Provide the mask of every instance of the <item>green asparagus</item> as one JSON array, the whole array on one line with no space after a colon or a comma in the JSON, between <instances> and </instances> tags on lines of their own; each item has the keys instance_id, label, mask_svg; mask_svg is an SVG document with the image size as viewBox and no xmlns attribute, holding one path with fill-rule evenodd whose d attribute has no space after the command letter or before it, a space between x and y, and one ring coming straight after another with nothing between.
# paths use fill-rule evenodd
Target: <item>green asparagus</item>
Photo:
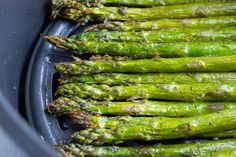
<instances>
[{"instance_id":1,"label":"green asparagus","mask_svg":"<svg viewBox=\"0 0 236 157\"><path fill-rule=\"evenodd\" d=\"M105 84L113 86L114 85L122 85L143 84L160 84L177 83L182 84L203 83L236 83L236 73L230 72L225 72L223 73L159 73L135 74L113 73L106 73L90 75L77 75L67 76L59 78L59 80L60 84L73 83L99 84Z\"/></svg>"},{"instance_id":2,"label":"green asparagus","mask_svg":"<svg viewBox=\"0 0 236 157\"><path fill-rule=\"evenodd\" d=\"M174 139L192 137L197 135L216 132L220 132L235 129L236 127L236 109L232 109L230 110L226 110L213 113L206 115L199 116L186 118L164 118L160 121L155 121L151 122L151 121L143 118L144 122L139 121L144 124L146 120L146 125L121 125L109 129L101 128L91 129L87 129L77 132L73 136L73 140L85 144L92 144L96 145L107 144L117 144L122 143L126 141L133 140L139 140L148 141L155 140Z\"/></svg>"},{"instance_id":3,"label":"green asparagus","mask_svg":"<svg viewBox=\"0 0 236 157\"><path fill-rule=\"evenodd\" d=\"M51 43L56 46L68 50L72 50L78 54L85 54L87 53L92 54L96 54L105 55L105 54L117 56L127 56L131 58L152 58L158 56L166 58L175 57L188 57L209 56L217 56L236 55L236 43L233 41L209 42L194 42L188 43L190 42L172 43L141 43L137 44L136 42L104 42L88 41L86 42L71 38L67 38L52 36L45 36L44 38Z\"/></svg>"},{"instance_id":4,"label":"green asparagus","mask_svg":"<svg viewBox=\"0 0 236 157\"><path fill-rule=\"evenodd\" d=\"M85 100L75 96L76 97L69 98L65 97L61 97L56 100L49 105L46 109L47 112L54 115L67 114L71 113L75 116L78 111L84 112L93 115L116 115L120 116L124 115L143 116L153 116L176 117L188 117L207 114L214 112L216 112L227 109L231 109L236 108L236 102L223 102L219 103L203 102L195 102L191 103L187 102L177 102L155 101L142 100L131 102L101 102L90 100ZM73 113L75 109L77 112Z\"/></svg>"},{"instance_id":5,"label":"green asparagus","mask_svg":"<svg viewBox=\"0 0 236 157\"><path fill-rule=\"evenodd\" d=\"M162 6L150 8L137 8L115 7L87 7L84 5L79 4L79 7L67 8L62 9L58 14L62 17L66 19L81 23L84 23L88 21L103 21L109 19L109 20L132 21L144 21L161 19L168 18L174 19L179 18L196 18L214 16L231 15L235 15L236 11L236 1L226 2L225 3L219 2L210 2L194 3L177 5L167 6Z\"/></svg>"},{"instance_id":6,"label":"green asparagus","mask_svg":"<svg viewBox=\"0 0 236 157\"><path fill-rule=\"evenodd\" d=\"M77 40L88 41L123 41L151 43L156 43L187 42L191 42L208 41L206 42L215 41L230 40L234 41L236 38L236 31L235 27L226 27L222 28L209 28L201 29L197 28L185 29L178 28L166 29L150 31L132 32L125 32L111 31L89 32L84 33L76 35L74 38ZM76 42L70 41L68 41L74 43Z\"/></svg>"},{"instance_id":7,"label":"green asparagus","mask_svg":"<svg viewBox=\"0 0 236 157\"><path fill-rule=\"evenodd\" d=\"M95 0L97 1L91 0L52 0L54 8L58 8L58 7L62 8L67 7L75 7L76 3L82 3L88 6L99 6L103 5L110 6L120 6L139 7L149 7L167 5L171 5L182 4L198 2L204 2L207 0L193 0L195 1L187 0L164 0L160 1L156 0L141 0L137 1L133 0ZM226 2L230 2L230 0L219 0L218 1L223 3ZM217 1L217 0L213 0L215 1Z\"/></svg>"},{"instance_id":8,"label":"green asparagus","mask_svg":"<svg viewBox=\"0 0 236 157\"><path fill-rule=\"evenodd\" d=\"M113 73L111 72L117 73L121 72L122 73L145 73L152 72L150 73L163 72L171 73L174 72L225 72L236 71L236 55L231 56L211 57L198 57L172 58L164 59L166 58L144 59L135 60L119 61L86 61L88 60L69 62L59 63L55 64L56 71L66 74L83 74L106 73Z\"/></svg>"},{"instance_id":9,"label":"green asparagus","mask_svg":"<svg viewBox=\"0 0 236 157\"><path fill-rule=\"evenodd\" d=\"M57 149L61 152L67 157L81 156L100 157L156 157L181 157L186 156L184 157L197 156L203 156L205 157L210 155L211 154L222 151L228 151L235 150L236 148L236 140L235 140L227 139L229 140L207 141L203 141L194 143L182 144L177 144L165 145L159 144L151 146L141 147L129 147L107 146L90 146L75 144L61 144L56 146Z\"/></svg>"},{"instance_id":10,"label":"green asparagus","mask_svg":"<svg viewBox=\"0 0 236 157\"><path fill-rule=\"evenodd\" d=\"M145 30L146 31L163 29L170 28L201 28L216 27L235 26L236 24L236 17L234 16L219 16L217 17L198 18L192 19L165 19L152 21L140 22L135 21L127 22L120 22L118 21L114 22L103 23L90 26L84 30L87 32L88 31L98 31L102 30L117 31L141 31Z\"/></svg>"},{"instance_id":11,"label":"green asparagus","mask_svg":"<svg viewBox=\"0 0 236 157\"><path fill-rule=\"evenodd\" d=\"M162 128L159 126L163 126L163 124L168 124L168 122L172 122L176 124L176 126L180 126L186 123L194 121L199 121L204 117L198 117L194 118L190 117L182 118L178 118L158 117L141 117L121 116L113 117L99 116L95 116L87 114L77 110L70 113L71 120L72 120L75 125L77 125L81 126L85 128L98 128L115 129L120 127L118 126L145 126L143 125L151 126L155 126L157 127L155 128L162 132ZM232 132L228 132L226 133L222 132L224 133L219 133L211 135L211 137L218 137L215 135L219 135L222 137L232 135ZM168 125L164 126L164 131L169 130L166 128L170 128L173 129L173 127ZM204 116L208 119L210 117ZM175 114L171 115L174 116L174 115Z\"/></svg>"},{"instance_id":12,"label":"green asparagus","mask_svg":"<svg viewBox=\"0 0 236 157\"><path fill-rule=\"evenodd\" d=\"M236 84L211 84L213 83L205 84L147 84L141 84L129 86L117 86L111 87L107 85L91 85L80 83L71 83L69 84L64 84L59 87L57 92L63 96L70 96L74 95L83 98L91 98L97 100L125 100L148 99L167 100L186 101L236 101Z\"/></svg>"}]
</instances>

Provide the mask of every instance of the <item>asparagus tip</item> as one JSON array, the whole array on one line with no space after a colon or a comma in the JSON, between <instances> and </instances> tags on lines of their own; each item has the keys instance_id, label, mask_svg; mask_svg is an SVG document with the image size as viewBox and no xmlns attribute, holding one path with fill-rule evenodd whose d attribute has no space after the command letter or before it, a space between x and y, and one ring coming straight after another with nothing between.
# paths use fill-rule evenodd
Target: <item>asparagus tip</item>
<instances>
[{"instance_id":1,"label":"asparagus tip","mask_svg":"<svg viewBox=\"0 0 236 157\"><path fill-rule=\"evenodd\" d=\"M67 6L67 0L52 0L51 13L51 18L54 19L55 19L63 7Z\"/></svg>"},{"instance_id":2,"label":"asparagus tip","mask_svg":"<svg viewBox=\"0 0 236 157\"><path fill-rule=\"evenodd\" d=\"M64 108L70 100L70 99L65 97L61 97L56 100L50 103L45 109L46 112L50 114L55 116L63 113L64 111L65 113L65 109Z\"/></svg>"},{"instance_id":3,"label":"asparagus tip","mask_svg":"<svg viewBox=\"0 0 236 157\"><path fill-rule=\"evenodd\" d=\"M54 19L58 16L56 15L59 15L62 9L67 7L67 8L71 7L76 8L81 8L79 7L83 4L81 4L76 0L52 0L51 11L51 18Z\"/></svg>"},{"instance_id":4,"label":"asparagus tip","mask_svg":"<svg viewBox=\"0 0 236 157\"><path fill-rule=\"evenodd\" d=\"M78 156L83 157L85 156L83 151L80 149L81 145L77 144L73 144L73 143L71 144L61 144L55 145L55 147L60 153L66 157L73 157ZM72 153L75 151L76 151L76 155Z\"/></svg>"},{"instance_id":5,"label":"asparagus tip","mask_svg":"<svg viewBox=\"0 0 236 157\"><path fill-rule=\"evenodd\" d=\"M45 40L59 48L66 49L67 49L71 48L69 44L68 45L68 41L64 38L62 37L52 36L44 36L44 38Z\"/></svg>"},{"instance_id":6,"label":"asparagus tip","mask_svg":"<svg viewBox=\"0 0 236 157\"><path fill-rule=\"evenodd\" d=\"M104 143L102 141L102 136L101 139L101 141L97 139L100 139L100 135L101 136L100 133L96 131L99 131L99 129L95 129L96 130L89 128L91 129L87 129L77 132L75 132L72 136L72 140L76 142L79 142L85 144L92 144L90 143L97 145ZM100 129L102 131L104 131L104 129Z\"/></svg>"},{"instance_id":7,"label":"asparagus tip","mask_svg":"<svg viewBox=\"0 0 236 157\"><path fill-rule=\"evenodd\" d=\"M59 145L57 145L53 146L64 156L67 157L73 157L69 148L67 145L61 145L63 144Z\"/></svg>"},{"instance_id":8,"label":"asparagus tip","mask_svg":"<svg viewBox=\"0 0 236 157\"><path fill-rule=\"evenodd\" d=\"M72 121L74 124L78 124L82 126L83 127L88 128L92 128L93 126L93 121L92 123L90 115L87 114L81 111L77 110L76 111L72 111L70 114L70 116L72 120Z\"/></svg>"}]
</instances>

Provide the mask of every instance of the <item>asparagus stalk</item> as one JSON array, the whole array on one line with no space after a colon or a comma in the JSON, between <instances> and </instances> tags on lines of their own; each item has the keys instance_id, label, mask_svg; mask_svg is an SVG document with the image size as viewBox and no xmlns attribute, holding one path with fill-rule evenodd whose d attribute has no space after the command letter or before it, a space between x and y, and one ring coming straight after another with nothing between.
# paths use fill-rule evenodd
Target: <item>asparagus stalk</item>
<instances>
[{"instance_id":1,"label":"asparagus stalk","mask_svg":"<svg viewBox=\"0 0 236 157\"><path fill-rule=\"evenodd\" d=\"M193 3L193 1L189 0L165 0L161 1L155 0L148 0L150 1L145 0L141 0L137 1L133 0L95 0L97 1L89 0L52 0L53 4L54 7L55 5L55 8L62 7L60 8L69 7L75 7L76 3L82 3L88 6L99 6L103 5L110 6L120 6L139 7L149 7L167 5L173 5L180 4ZM207 0L194 0L194 2L204 2ZM222 0L218 2L225 2L229 1L230 3L230 0ZM214 0L216 1L218 0Z\"/></svg>"},{"instance_id":2,"label":"asparagus stalk","mask_svg":"<svg viewBox=\"0 0 236 157\"><path fill-rule=\"evenodd\" d=\"M112 129L119 128L119 126L142 126L146 125L150 127L152 126L156 126L156 128L160 131L166 131L166 129L169 133L168 127L169 128L173 129L172 126L168 125L165 126L164 129L160 126L169 122L172 122L176 124L176 126L180 126L184 124L187 122L198 121L202 119L202 117L198 117L194 118L193 117L179 118L158 117L141 117L121 116L116 117L96 116L90 115L77 110L70 113L70 116L74 124L77 125L87 128L101 128ZM212 137L218 137L218 135L221 137L225 137L234 135L235 137L235 132L233 129L233 132L226 132L216 133L209 136ZM204 136L208 137L208 133L202 136Z\"/></svg>"},{"instance_id":3,"label":"asparagus stalk","mask_svg":"<svg viewBox=\"0 0 236 157\"><path fill-rule=\"evenodd\" d=\"M99 84L114 85L121 85L142 84L160 84L177 83L181 84L204 83L235 83L236 77L236 73L231 72L223 73L156 73L138 74L140 75L135 74L113 73L108 73L89 75L78 75L66 76L59 79L60 84L73 83Z\"/></svg>"},{"instance_id":4,"label":"asparagus stalk","mask_svg":"<svg viewBox=\"0 0 236 157\"><path fill-rule=\"evenodd\" d=\"M57 149L61 152L67 157L79 156L102 157L144 157L142 156L149 157L155 157L153 156L162 157L172 157L195 156L208 156L216 152L224 151L228 151L235 150L236 145L236 141L235 140L227 139L229 140L207 141L203 141L194 143L182 144L177 144L165 145L159 144L151 146L139 147L129 147L107 146L102 146L80 145L75 143L69 144L61 144L56 146Z\"/></svg>"},{"instance_id":5,"label":"asparagus stalk","mask_svg":"<svg viewBox=\"0 0 236 157\"><path fill-rule=\"evenodd\" d=\"M228 130L236 129L236 109L232 109L230 110L226 110L206 115L199 116L187 118L162 118L163 122L156 121L152 123L150 120L146 119L145 120L147 123L152 125L120 125L116 127L109 129L101 128L91 129L87 129L77 132L73 136L73 140L85 144L92 144L96 145L107 144L117 144L122 143L126 141L133 140L141 140L146 141L157 140L172 139L185 138L207 133L220 132ZM144 122L139 121L143 124Z\"/></svg>"},{"instance_id":6,"label":"asparagus stalk","mask_svg":"<svg viewBox=\"0 0 236 157\"><path fill-rule=\"evenodd\" d=\"M228 72L236 70L236 55L231 56L211 57L195 57L187 58L189 57L183 58L170 58L166 59L160 58L150 60L150 59L131 60L123 61L85 61L87 60L70 62L59 63L55 65L56 71L66 74L83 74L106 73L145 73L152 72L150 73L163 72L171 73L174 72Z\"/></svg>"},{"instance_id":7,"label":"asparagus stalk","mask_svg":"<svg viewBox=\"0 0 236 157\"><path fill-rule=\"evenodd\" d=\"M58 13L61 17L77 22L97 21L103 21L107 19L111 20L130 21L144 21L161 19L166 18L176 19L177 18L196 18L214 16L230 15L234 15L236 11L236 1L226 2L225 3L219 2L211 2L193 3L177 5L167 6L162 6L150 8L136 8L114 7L94 7L90 8L80 4L79 7L67 8L63 9Z\"/></svg>"},{"instance_id":8,"label":"asparagus stalk","mask_svg":"<svg viewBox=\"0 0 236 157\"><path fill-rule=\"evenodd\" d=\"M200 29L199 28L183 29L179 28L165 29L153 31L131 32L106 31L94 32L88 32L80 34L79 33L76 37L75 35L76 40L89 41L122 41L141 42L156 43L177 42L191 42L208 41L206 42L215 41L228 40L232 40L232 41L236 39L236 31L235 27L225 27L223 28L214 28L208 29L210 28Z\"/></svg>"},{"instance_id":9,"label":"asparagus stalk","mask_svg":"<svg viewBox=\"0 0 236 157\"><path fill-rule=\"evenodd\" d=\"M217 17L196 18L194 19L165 19L152 21L148 21L142 22L138 21L122 22L116 21L105 23L98 24L87 27L85 31L98 31L102 30L117 31L146 31L163 29L170 28L203 28L216 27L235 26L236 24L236 17L234 16L219 16Z\"/></svg>"},{"instance_id":10,"label":"asparagus stalk","mask_svg":"<svg viewBox=\"0 0 236 157\"><path fill-rule=\"evenodd\" d=\"M105 54L119 56L127 56L133 58L152 58L157 56L164 57L187 57L208 56L219 56L232 55L236 54L236 45L234 41L209 42L194 42L188 43L190 42L172 43L141 43L137 44L136 42L116 42L86 41L88 42L78 40L73 38L67 38L52 36L45 36L44 38L51 43L56 46L67 50L71 50L75 51L75 53L79 54L83 54L87 53L105 55Z\"/></svg>"},{"instance_id":11,"label":"asparagus stalk","mask_svg":"<svg viewBox=\"0 0 236 157\"><path fill-rule=\"evenodd\" d=\"M49 113L54 115L63 114L67 114L71 113L75 118L72 119L78 119L78 111L84 112L93 115L107 115L122 116L126 115L141 116L153 116L174 117L188 117L207 114L227 109L231 109L236 108L236 102L223 102L219 103L203 102L195 102L191 103L187 102L177 102L155 101L150 101L146 100L130 102L102 102L90 100L85 100L75 96L71 98L63 97L58 98L58 99L50 104L46 109ZM101 117L97 117L98 120ZM76 112L73 110L77 110ZM89 116L86 118L90 118Z\"/></svg>"},{"instance_id":12,"label":"asparagus stalk","mask_svg":"<svg viewBox=\"0 0 236 157\"><path fill-rule=\"evenodd\" d=\"M68 84L64 84L58 87L58 93L64 96L70 96L74 95L83 98L91 98L97 100L124 100L147 99L168 100L185 101L236 101L236 84L190 84L192 85L186 84L141 84L130 86L118 86L110 87L106 85L89 85L81 83L72 83Z\"/></svg>"}]
</instances>

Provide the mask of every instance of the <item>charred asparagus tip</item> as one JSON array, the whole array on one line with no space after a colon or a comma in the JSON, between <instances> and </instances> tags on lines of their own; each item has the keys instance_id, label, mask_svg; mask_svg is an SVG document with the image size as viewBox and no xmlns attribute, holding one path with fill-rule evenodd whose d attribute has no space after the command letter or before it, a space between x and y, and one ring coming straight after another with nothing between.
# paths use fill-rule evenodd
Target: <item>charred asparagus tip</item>
<instances>
[{"instance_id":1,"label":"charred asparagus tip","mask_svg":"<svg viewBox=\"0 0 236 157\"><path fill-rule=\"evenodd\" d=\"M51 13L51 18L54 19L58 16L56 15L59 15L62 9L66 7L69 8L67 7L80 8L82 6L84 6L76 0L52 0Z\"/></svg>"},{"instance_id":2,"label":"charred asparagus tip","mask_svg":"<svg viewBox=\"0 0 236 157\"><path fill-rule=\"evenodd\" d=\"M90 119L90 115L87 114L81 111L77 110L72 112L71 111L70 116L71 118L73 123L76 124L78 124L82 126L82 127L89 128L93 126L93 123Z\"/></svg>"},{"instance_id":3,"label":"charred asparagus tip","mask_svg":"<svg viewBox=\"0 0 236 157\"><path fill-rule=\"evenodd\" d=\"M48 41L50 43L54 45L59 48L66 49L72 48L68 45L70 44L66 44L66 39L61 37L53 36L44 36L44 39Z\"/></svg>"}]
</instances>

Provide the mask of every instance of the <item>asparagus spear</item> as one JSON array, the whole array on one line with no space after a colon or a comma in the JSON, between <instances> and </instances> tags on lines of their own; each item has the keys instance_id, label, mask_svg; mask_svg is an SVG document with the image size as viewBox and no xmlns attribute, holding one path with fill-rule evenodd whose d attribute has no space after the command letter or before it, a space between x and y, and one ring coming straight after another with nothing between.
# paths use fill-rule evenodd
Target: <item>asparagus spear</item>
<instances>
[{"instance_id":1,"label":"asparagus spear","mask_svg":"<svg viewBox=\"0 0 236 157\"><path fill-rule=\"evenodd\" d=\"M194 42L188 43L190 42L172 43L141 43L137 44L136 42L111 42L81 41L71 38L67 38L52 36L45 36L44 38L51 43L56 46L68 50L74 50L78 54L83 54L87 53L104 55L105 54L119 56L128 56L132 58L152 58L157 56L164 57L187 57L208 56L215 56L232 55L236 54L236 45L234 41L209 42Z\"/></svg>"},{"instance_id":2,"label":"asparagus spear","mask_svg":"<svg viewBox=\"0 0 236 157\"><path fill-rule=\"evenodd\" d=\"M131 60L123 61L85 61L87 60L70 62L59 63L55 65L56 71L66 74L83 74L106 73L113 73L111 72L117 73L121 72L122 73L132 73L165 72L169 73L176 72L228 72L236 70L236 55L231 56L211 57L195 57L187 58L189 57L183 58L170 58L166 59L160 58L150 60L150 59Z\"/></svg>"},{"instance_id":3,"label":"asparagus spear","mask_svg":"<svg viewBox=\"0 0 236 157\"><path fill-rule=\"evenodd\" d=\"M169 132L168 128L174 129L169 125L165 125L164 129L162 128L163 124L168 124L168 122L172 122L176 124L176 126L180 126L186 123L194 121L199 121L204 117L193 117L179 118L159 117L141 117L121 116L116 117L96 116L90 115L77 110L70 113L70 115L71 119L75 125L77 125L81 126L85 128L101 128L114 129L119 127L120 126L142 126L146 125L151 127L152 126L156 126L156 128L160 131L165 131L167 130ZM232 132L222 132L220 133L216 133L212 135L209 136L211 137L219 137L217 136L223 137L232 136ZM235 135L235 131L233 131L233 135ZM204 135L202 135L208 137L208 134ZM204 116L208 118L210 117ZM174 116L174 114L171 115Z\"/></svg>"},{"instance_id":4,"label":"asparagus spear","mask_svg":"<svg viewBox=\"0 0 236 157\"><path fill-rule=\"evenodd\" d=\"M139 22L135 21L127 22L122 22L116 21L105 23L98 24L87 27L85 31L98 31L106 29L106 30L113 31L143 31L143 30L147 31L152 30L156 30L170 28L203 28L216 27L235 26L236 24L236 17L234 16L220 16L216 17L197 18L193 19L166 19L151 21Z\"/></svg>"},{"instance_id":5,"label":"asparagus spear","mask_svg":"<svg viewBox=\"0 0 236 157\"><path fill-rule=\"evenodd\" d=\"M94 84L98 84L117 85L121 85L142 84L154 84L161 83L159 84L177 83L181 84L182 83L186 84L199 83L235 83L236 77L236 73L231 72L223 73L159 73L135 74L113 73L108 73L89 75L77 75L67 76L63 77L58 80L61 84L70 83L79 83Z\"/></svg>"},{"instance_id":6,"label":"asparagus spear","mask_svg":"<svg viewBox=\"0 0 236 157\"><path fill-rule=\"evenodd\" d=\"M236 127L236 109L231 109L205 115L187 118L163 118L163 123L156 121L152 123L150 120L146 119L145 120L147 123L152 125L120 125L116 127L109 129L101 128L91 129L87 129L77 132L73 136L73 140L85 144L92 144L96 145L107 144L117 144L122 143L126 141L133 140L141 140L145 141L158 140L170 139L185 138L198 135L207 133L218 132L235 129ZM146 123L141 121L140 121L140 123Z\"/></svg>"},{"instance_id":7,"label":"asparagus spear","mask_svg":"<svg viewBox=\"0 0 236 157\"><path fill-rule=\"evenodd\" d=\"M102 102L90 100L85 100L75 96L71 98L63 97L58 98L57 100L53 102L48 106L46 110L51 114L55 115L62 114L67 114L71 113L76 119L78 110L92 115L119 115L119 116L123 115L146 116L154 116L175 117L188 117L207 114L227 109L231 109L236 108L236 103L234 102L210 103L212 102L196 102L192 103L186 102L177 102L155 101L150 101L146 100L130 102ZM75 109L77 112L74 112Z\"/></svg>"},{"instance_id":8,"label":"asparagus spear","mask_svg":"<svg viewBox=\"0 0 236 157\"><path fill-rule=\"evenodd\" d=\"M131 32L106 31L94 32L88 32L76 35L75 38L76 40L89 41L121 41L142 42L154 43L179 42L208 41L208 42L212 41L231 40L233 40L232 41L236 39L236 31L235 27L225 27L223 28L214 28L208 29L210 28L200 29L199 28L183 29L179 28L165 29L153 31Z\"/></svg>"},{"instance_id":9,"label":"asparagus spear","mask_svg":"<svg viewBox=\"0 0 236 157\"><path fill-rule=\"evenodd\" d=\"M236 84L190 84L192 85L186 84L141 84L130 86L118 86L110 87L106 85L89 85L81 83L72 83L68 84L64 84L58 87L58 93L64 96L70 96L75 95L81 98L91 98L97 100L124 100L147 99L168 100L187 101L236 101Z\"/></svg>"},{"instance_id":10,"label":"asparagus spear","mask_svg":"<svg viewBox=\"0 0 236 157\"><path fill-rule=\"evenodd\" d=\"M60 8L69 7L75 7L76 3L82 3L88 6L99 6L103 5L110 6L120 6L139 7L149 7L167 5L173 5L180 4L193 3L193 1L189 0L164 0L160 1L156 0L148 0L150 1L145 0L141 0L137 1L133 0L95 0L97 1L91 0L52 0L53 4L54 7L55 5L55 8L62 7ZM204 2L207 0L194 0L194 2ZM230 0L218 0L220 2L230 2ZM216 1L218 1L217 0L213 0Z\"/></svg>"},{"instance_id":11,"label":"asparagus spear","mask_svg":"<svg viewBox=\"0 0 236 157\"><path fill-rule=\"evenodd\" d=\"M167 5L171 5L184 4L189 3L202 2L206 2L206 0L193 0L195 1L187 0L163 0L165 1L152 0L146 1L148 0L142 0L138 1L132 0L100 0L96 1L90 0L80 0L80 2L82 2L86 4L89 4L89 6L98 6L102 5L113 6L121 6L138 7L149 7ZM224 0L218 1L220 0L214 0L216 2L222 2L222 3L226 2L230 2L230 0ZM214 1L213 0L209 0L212 1Z\"/></svg>"},{"instance_id":12,"label":"asparagus spear","mask_svg":"<svg viewBox=\"0 0 236 157\"><path fill-rule=\"evenodd\" d=\"M144 21L168 18L174 19L179 18L194 18L214 16L230 15L234 15L236 11L236 1L226 2L225 3L219 2L210 2L194 3L177 5L167 6L162 6L150 8L136 8L114 7L93 7L91 8L84 5L79 5L79 7L67 8L63 9L58 13L61 17L77 22L83 23L89 21L103 21L107 19L111 20L130 21Z\"/></svg>"},{"instance_id":13,"label":"asparagus spear","mask_svg":"<svg viewBox=\"0 0 236 157\"><path fill-rule=\"evenodd\" d=\"M61 152L67 157L79 156L102 157L144 157L142 156L149 157L171 157L196 156L200 155L204 156L208 156L213 153L223 151L228 151L235 150L236 145L236 141L235 140L227 139L229 140L208 141L204 141L193 143L173 144L165 145L159 144L151 146L139 147L129 147L107 146L102 146L80 145L75 143L69 144L61 144L56 146L57 149Z\"/></svg>"}]
</instances>

